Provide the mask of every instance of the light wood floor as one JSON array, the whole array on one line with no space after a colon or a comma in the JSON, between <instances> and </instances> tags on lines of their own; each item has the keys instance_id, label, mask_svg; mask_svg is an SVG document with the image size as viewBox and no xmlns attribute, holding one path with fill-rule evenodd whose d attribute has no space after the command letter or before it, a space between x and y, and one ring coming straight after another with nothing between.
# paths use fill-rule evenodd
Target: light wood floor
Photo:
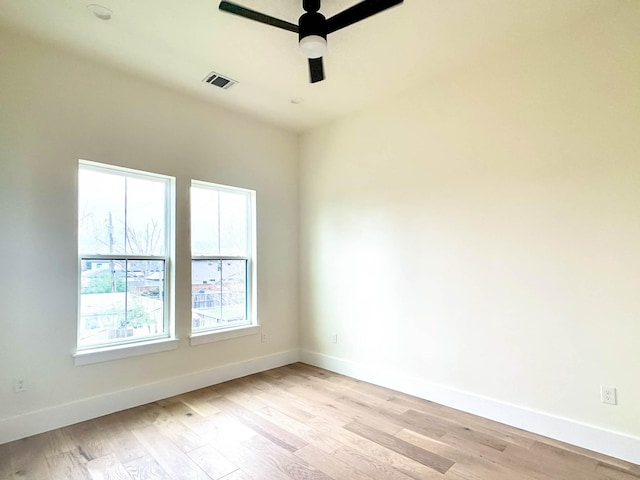
<instances>
[{"instance_id":1,"label":"light wood floor","mask_svg":"<svg viewBox=\"0 0 640 480\"><path fill-rule=\"evenodd\" d=\"M603 456L393 391L302 364L294 364L117 413L0 446L0 480L110 479L114 480L159 479L289 480L293 479L494 480L640 480L640 466Z\"/></svg>"}]
</instances>

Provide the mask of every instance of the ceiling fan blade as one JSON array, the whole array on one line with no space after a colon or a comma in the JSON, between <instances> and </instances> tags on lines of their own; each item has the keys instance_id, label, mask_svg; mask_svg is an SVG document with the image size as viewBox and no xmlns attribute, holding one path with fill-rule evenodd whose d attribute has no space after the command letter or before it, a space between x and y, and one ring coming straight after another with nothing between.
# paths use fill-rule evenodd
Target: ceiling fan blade
<instances>
[{"instance_id":1,"label":"ceiling fan blade","mask_svg":"<svg viewBox=\"0 0 640 480\"><path fill-rule=\"evenodd\" d=\"M310 80L311 83L315 83L324 80L325 76L324 75L323 62L322 57L318 58L309 58Z\"/></svg>"},{"instance_id":2,"label":"ceiling fan blade","mask_svg":"<svg viewBox=\"0 0 640 480\"><path fill-rule=\"evenodd\" d=\"M219 9L223 11L241 16L258 22L276 27L296 33L298 33L298 26L294 24L266 15L226 1L220 1Z\"/></svg>"},{"instance_id":3,"label":"ceiling fan blade","mask_svg":"<svg viewBox=\"0 0 640 480\"><path fill-rule=\"evenodd\" d=\"M341 12L328 19L326 23L327 27L327 32L331 33L362 20L403 2L403 0L365 0Z\"/></svg>"}]
</instances>

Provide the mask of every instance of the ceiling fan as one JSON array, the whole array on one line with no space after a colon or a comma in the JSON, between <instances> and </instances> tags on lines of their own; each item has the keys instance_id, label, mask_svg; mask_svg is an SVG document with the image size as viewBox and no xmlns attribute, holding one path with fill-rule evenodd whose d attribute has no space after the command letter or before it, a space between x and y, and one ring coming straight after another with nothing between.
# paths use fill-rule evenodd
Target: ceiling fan
<instances>
[{"instance_id":1,"label":"ceiling fan","mask_svg":"<svg viewBox=\"0 0 640 480\"><path fill-rule=\"evenodd\" d=\"M323 56L327 49L327 35L364 19L403 2L403 0L365 0L327 19L319 12L321 0L302 0L303 8L306 12L299 18L298 25L257 12L227 1L221 1L219 9L223 11L241 16L255 21L293 32L299 34L299 45L302 52L308 59L310 72L310 82L314 83L324 80Z\"/></svg>"}]
</instances>

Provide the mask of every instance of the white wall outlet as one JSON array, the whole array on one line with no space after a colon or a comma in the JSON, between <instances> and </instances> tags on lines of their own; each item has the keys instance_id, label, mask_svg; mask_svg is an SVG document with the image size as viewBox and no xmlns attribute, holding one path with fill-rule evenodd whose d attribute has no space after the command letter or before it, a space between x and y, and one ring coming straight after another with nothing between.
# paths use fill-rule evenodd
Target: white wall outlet
<instances>
[{"instance_id":1,"label":"white wall outlet","mask_svg":"<svg viewBox=\"0 0 640 480\"><path fill-rule=\"evenodd\" d=\"M333 344L337 344L338 342L338 337L337 333L333 333L331 336L331 341Z\"/></svg>"},{"instance_id":2,"label":"white wall outlet","mask_svg":"<svg viewBox=\"0 0 640 480\"><path fill-rule=\"evenodd\" d=\"M266 333L262 333L261 336L261 342L263 343L267 342L267 335Z\"/></svg>"},{"instance_id":3,"label":"white wall outlet","mask_svg":"<svg viewBox=\"0 0 640 480\"><path fill-rule=\"evenodd\" d=\"M617 405L617 393L615 387L605 386L600 387L601 398L601 402L606 404Z\"/></svg>"},{"instance_id":4,"label":"white wall outlet","mask_svg":"<svg viewBox=\"0 0 640 480\"><path fill-rule=\"evenodd\" d=\"M26 383L24 377L18 377L14 378L14 392L17 393L25 392L27 388Z\"/></svg>"}]
</instances>

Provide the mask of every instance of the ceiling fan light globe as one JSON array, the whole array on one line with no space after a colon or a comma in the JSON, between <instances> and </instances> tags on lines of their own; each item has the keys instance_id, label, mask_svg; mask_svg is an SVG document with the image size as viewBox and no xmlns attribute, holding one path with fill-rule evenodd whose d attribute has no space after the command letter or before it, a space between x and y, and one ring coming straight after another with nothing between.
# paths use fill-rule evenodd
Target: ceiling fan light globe
<instances>
[{"instance_id":1,"label":"ceiling fan light globe","mask_svg":"<svg viewBox=\"0 0 640 480\"><path fill-rule=\"evenodd\" d=\"M317 35L308 35L300 40L299 45L301 51L306 57L311 59L320 58L324 56L327 50L327 43L326 39L321 36Z\"/></svg>"}]
</instances>

